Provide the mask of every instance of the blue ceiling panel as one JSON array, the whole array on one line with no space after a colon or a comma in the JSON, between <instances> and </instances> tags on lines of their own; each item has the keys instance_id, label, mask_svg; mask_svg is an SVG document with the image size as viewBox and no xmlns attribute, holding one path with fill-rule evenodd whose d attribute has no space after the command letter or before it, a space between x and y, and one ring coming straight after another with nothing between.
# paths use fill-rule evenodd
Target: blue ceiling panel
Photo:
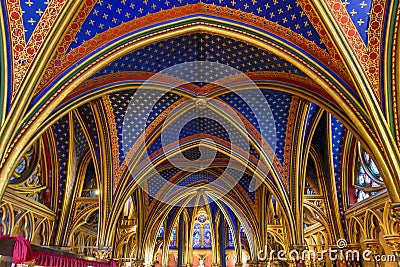
<instances>
[{"instance_id":1,"label":"blue ceiling panel","mask_svg":"<svg viewBox=\"0 0 400 267\"><path fill-rule=\"evenodd\" d=\"M199 3L199 0L188 0L184 1L180 0L144 0L140 1L132 0L98 0L75 37L69 49L76 48L84 42L89 40L98 34L134 19L163 10L166 10L185 5ZM207 4L213 4L219 6L225 6L258 16L277 23L282 26L288 28L319 45L321 48L326 49L325 45L323 44L319 35L301 7L297 2L286 0L263 1L257 0L234 0L230 1L226 0L202 0Z\"/></svg>"},{"instance_id":2,"label":"blue ceiling panel","mask_svg":"<svg viewBox=\"0 0 400 267\"><path fill-rule=\"evenodd\" d=\"M368 32L370 17L370 12L372 5L372 0L342 0L343 6L344 4L346 8L350 16L350 17L359 33L365 44L368 44Z\"/></svg>"},{"instance_id":3,"label":"blue ceiling panel","mask_svg":"<svg viewBox=\"0 0 400 267\"><path fill-rule=\"evenodd\" d=\"M29 40L36 27L42 16L45 11L50 3L51 0L20 0L20 4L22 12L22 17L24 26L25 34L25 40L27 44Z\"/></svg>"},{"instance_id":4,"label":"blue ceiling panel","mask_svg":"<svg viewBox=\"0 0 400 267\"><path fill-rule=\"evenodd\" d=\"M115 73L123 71L135 71L158 72L172 66L187 62L200 61L206 61L217 62L231 67L243 72L270 71L284 72L306 76L303 72L293 65L285 60L273 54L267 52L259 48L228 38L215 35L198 33L174 38L147 46L124 56L107 66L92 77L98 77L102 75ZM190 83L193 76L190 71L192 67L188 65L182 65L182 70L177 69L179 77L187 79ZM215 81L227 75L216 70L210 70L209 73Z\"/></svg>"}]
</instances>

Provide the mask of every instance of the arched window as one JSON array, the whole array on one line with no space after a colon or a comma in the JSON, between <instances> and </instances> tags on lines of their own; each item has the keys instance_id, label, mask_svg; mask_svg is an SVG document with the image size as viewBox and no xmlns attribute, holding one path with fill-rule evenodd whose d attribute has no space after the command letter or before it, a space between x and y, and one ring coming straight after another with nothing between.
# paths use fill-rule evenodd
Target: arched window
<instances>
[{"instance_id":1,"label":"arched window","mask_svg":"<svg viewBox=\"0 0 400 267\"><path fill-rule=\"evenodd\" d=\"M13 174L10 180L10 184L18 184L29 178L31 176L35 169L38 161L38 155L37 151L39 150L37 144L34 145L28 148L19 160L19 162L17 166L14 170Z\"/></svg>"},{"instance_id":2,"label":"arched window","mask_svg":"<svg viewBox=\"0 0 400 267\"><path fill-rule=\"evenodd\" d=\"M207 222L204 226L204 248L210 248L212 247L211 238L211 227L209 222Z\"/></svg>"},{"instance_id":3,"label":"arched window","mask_svg":"<svg viewBox=\"0 0 400 267\"><path fill-rule=\"evenodd\" d=\"M305 184L305 194L308 195L315 195L315 193L314 189L308 181L306 181Z\"/></svg>"},{"instance_id":4,"label":"arched window","mask_svg":"<svg viewBox=\"0 0 400 267\"><path fill-rule=\"evenodd\" d=\"M243 249L245 245L248 245L248 241L247 236L244 229L243 225L240 225L240 235L242 247Z\"/></svg>"},{"instance_id":5,"label":"arched window","mask_svg":"<svg viewBox=\"0 0 400 267\"><path fill-rule=\"evenodd\" d=\"M20 159L18 159L18 165L16 166L10 179L8 187L12 189L16 192L36 201L49 206L49 204L46 200L45 190L48 185L45 178L48 175L43 175L41 166L43 166L43 159L41 153L41 141L39 140L33 145L28 148L22 155Z\"/></svg>"},{"instance_id":6,"label":"arched window","mask_svg":"<svg viewBox=\"0 0 400 267\"><path fill-rule=\"evenodd\" d=\"M228 229L228 247L230 248L234 248L234 243L232 230L229 226Z\"/></svg>"},{"instance_id":7,"label":"arched window","mask_svg":"<svg viewBox=\"0 0 400 267\"><path fill-rule=\"evenodd\" d=\"M212 247L212 238L211 225L205 210L201 209L198 213L193 226L193 248L196 249L206 248L207 249Z\"/></svg>"},{"instance_id":8,"label":"arched window","mask_svg":"<svg viewBox=\"0 0 400 267\"><path fill-rule=\"evenodd\" d=\"M132 216L132 212L133 200L131 195L126 202L124 206L123 215L125 219L128 219L131 214Z\"/></svg>"},{"instance_id":9,"label":"arched window","mask_svg":"<svg viewBox=\"0 0 400 267\"><path fill-rule=\"evenodd\" d=\"M158 238L163 238L164 236L164 228L165 227L161 226L158 232L157 237Z\"/></svg>"},{"instance_id":10,"label":"arched window","mask_svg":"<svg viewBox=\"0 0 400 267\"><path fill-rule=\"evenodd\" d=\"M173 229L170 240L170 248L176 248L177 235L176 231L177 233L177 228L176 225Z\"/></svg>"},{"instance_id":11,"label":"arched window","mask_svg":"<svg viewBox=\"0 0 400 267\"><path fill-rule=\"evenodd\" d=\"M82 192L82 197L95 197L99 194L96 177L95 170L93 162L91 159L86 168L83 187Z\"/></svg>"},{"instance_id":12,"label":"arched window","mask_svg":"<svg viewBox=\"0 0 400 267\"><path fill-rule=\"evenodd\" d=\"M200 224L196 222L194 225L193 240L193 248L201 248L201 228Z\"/></svg>"},{"instance_id":13,"label":"arched window","mask_svg":"<svg viewBox=\"0 0 400 267\"><path fill-rule=\"evenodd\" d=\"M372 196L385 189L385 186L382 178L380 172L375 163L367 152L361 147L360 143L358 143L358 161L356 167L356 172L357 174L353 182L353 185L355 189L355 199L356 203L364 200Z\"/></svg>"}]
</instances>

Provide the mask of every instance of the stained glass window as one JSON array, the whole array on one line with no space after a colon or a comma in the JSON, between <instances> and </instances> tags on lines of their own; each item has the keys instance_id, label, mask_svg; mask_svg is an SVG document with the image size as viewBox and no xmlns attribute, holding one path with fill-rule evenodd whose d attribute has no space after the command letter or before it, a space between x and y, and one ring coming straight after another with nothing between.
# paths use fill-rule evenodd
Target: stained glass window
<instances>
[{"instance_id":1,"label":"stained glass window","mask_svg":"<svg viewBox=\"0 0 400 267\"><path fill-rule=\"evenodd\" d=\"M95 197L99 194L97 183L96 174L94 164L92 159L88 164L86 168L85 176L82 191L82 196L85 197Z\"/></svg>"},{"instance_id":2,"label":"stained glass window","mask_svg":"<svg viewBox=\"0 0 400 267\"><path fill-rule=\"evenodd\" d=\"M131 211L131 206L132 208L133 202L131 195L126 202L124 206L123 214L125 218L128 218Z\"/></svg>"},{"instance_id":3,"label":"stained glass window","mask_svg":"<svg viewBox=\"0 0 400 267\"><path fill-rule=\"evenodd\" d=\"M305 194L308 195L314 195L315 193L315 192L311 185L308 181L306 181L305 188Z\"/></svg>"},{"instance_id":4,"label":"stained glass window","mask_svg":"<svg viewBox=\"0 0 400 267\"><path fill-rule=\"evenodd\" d=\"M158 232L157 238L163 238L164 236L164 228L165 227L161 226Z\"/></svg>"},{"instance_id":5,"label":"stained glass window","mask_svg":"<svg viewBox=\"0 0 400 267\"><path fill-rule=\"evenodd\" d=\"M34 157L35 148L37 151L37 147L32 146L27 149L27 150L22 156L19 160L18 166L14 169L14 173L10 179L10 183L13 184L17 184L22 182L28 178L32 173L35 169L35 165L37 164L37 157L38 156Z\"/></svg>"},{"instance_id":6,"label":"stained glass window","mask_svg":"<svg viewBox=\"0 0 400 267\"><path fill-rule=\"evenodd\" d=\"M230 248L234 248L234 243L232 230L229 226L228 229L228 247Z\"/></svg>"},{"instance_id":7,"label":"stained glass window","mask_svg":"<svg viewBox=\"0 0 400 267\"><path fill-rule=\"evenodd\" d=\"M212 238L211 225L208 219L208 217L205 210L201 209L195 219L195 222L193 228L193 248L196 249L200 249L205 248L207 249L212 247Z\"/></svg>"},{"instance_id":8,"label":"stained glass window","mask_svg":"<svg viewBox=\"0 0 400 267\"><path fill-rule=\"evenodd\" d=\"M204 226L204 247L206 248L210 248L212 247L211 238L211 229L210 224L208 221Z\"/></svg>"},{"instance_id":9,"label":"stained glass window","mask_svg":"<svg viewBox=\"0 0 400 267\"><path fill-rule=\"evenodd\" d=\"M204 223L205 222L207 218L206 215L203 214L198 216L198 221L202 223Z\"/></svg>"},{"instance_id":10,"label":"stained glass window","mask_svg":"<svg viewBox=\"0 0 400 267\"><path fill-rule=\"evenodd\" d=\"M247 244L248 244L247 236L244 230L244 228L242 224L240 227L240 234L242 246L242 248Z\"/></svg>"},{"instance_id":11,"label":"stained glass window","mask_svg":"<svg viewBox=\"0 0 400 267\"><path fill-rule=\"evenodd\" d=\"M195 223L194 225L193 240L193 248L201 248L201 227L199 223Z\"/></svg>"},{"instance_id":12,"label":"stained glass window","mask_svg":"<svg viewBox=\"0 0 400 267\"><path fill-rule=\"evenodd\" d=\"M177 231L176 227L174 227L171 235L170 242L170 248L176 248L176 229Z\"/></svg>"},{"instance_id":13,"label":"stained glass window","mask_svg":"<svg viewBox=\"0 0 400 267\"><path fill-rule=\"evenodd\" d=\"M362 149L360 144L358 144L358 151L357 174L353 183L353 185L355 188L355 196L356 202L360 202L372 196L385 189L385 186L382 178L380 172L375 163L370 156L370 154L363 149Z\"/></svg>"}]
</instances>

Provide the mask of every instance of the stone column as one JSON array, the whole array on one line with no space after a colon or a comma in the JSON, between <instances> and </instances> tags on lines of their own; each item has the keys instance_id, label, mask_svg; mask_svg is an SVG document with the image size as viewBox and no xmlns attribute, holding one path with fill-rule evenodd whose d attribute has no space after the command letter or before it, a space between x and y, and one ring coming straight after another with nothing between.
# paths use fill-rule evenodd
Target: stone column
<instances>
[{"instance_id":1,"label":"stone column","mask_svg":"<svg viewBox=\"0 0 400 267\"><path fill-rule=\"evenodd\" d=\"M238 255L236 255L236 260L235 267L240 267L243 265L242 260L242 248L241 237L241 233L240 222L238 218L236 218L236 241L237 249L236 251Z\"/></svg>"},{"instance_id":2,"label":"stone column","mask_svg":"<svg viewBox=\"0 0 400 267\"><path fill-rule=\"evenodd\" d=\"M396 266L400 267L400 235L398 234L396 235L388 235L384 236L385 239L387 244L391 247L392 251L395 256L396 264Z\"/></svg>"},{"instance_id":3,"label":"stone column","mask_svg":"<svg viewBox=\"0 0 400 267\"><path fill-rule=\"evenodd\" d=\"M183 265L183 259L184 241L184 222L183 211L180 215L179 221L178 238L178 252L177 267L182 267Z\"/></svg>"},{"instance_id":4,"label":"stone column","mask_svg":"<svg viewBox=\"0 0 400 267\"><path fill-rule=\"evenodd\" d=\"M226 267L226 237L225 233L226 229L225 221L222 211L220 214L219 236L220 240L220 259L221 267Z\"/></svg>"},{"instance_id":5,"label":"stone column","mask_svg":"<svg viewBox=\"0 0 400 267\"><path fill-rule=\"evenodd\" d=\"M166 267L168 266L169 256L168 257L169 245L170 245L169 242L170 241L169 237L167 233L169 232L168 225L167 221L165 221L163 225L164 231L163 240L162 257L162 261L161 263L162 267Z\"/></svg>"},{"instance_id":6,"label":"stone column","mask_svg":"<svg viewBox=\"0 0 400 267\"><path fill-rule=\"evenodd\" d=\"M379 241L376 239L369 239L364 241L367 247L371 250L374 264L375 267L381 267L380 262L375 260L377 255L378 255L379 251Z\"/></svg>"}]
</instances>

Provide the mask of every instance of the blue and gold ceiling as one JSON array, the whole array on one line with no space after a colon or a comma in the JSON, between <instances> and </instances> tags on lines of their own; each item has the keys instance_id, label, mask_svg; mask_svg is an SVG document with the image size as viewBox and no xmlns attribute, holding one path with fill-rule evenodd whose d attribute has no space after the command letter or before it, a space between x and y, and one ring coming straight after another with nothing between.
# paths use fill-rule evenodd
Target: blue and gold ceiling
<instances>
[{"instance_id":1,"label":"blue and gold ceiling","mask_svg":"<svg viewBox=\"0 0 400 267\"><path fill-rule=\"evenodd\" d=\"M66 170L69 164L67 155L72 152L77 163L87 151L92 150L99 161L111 160L107 167L114 171L124 165L128 148L141 141L140 137L145 129L140 126L139 120L145 120L145 127L155 127L148 135L146 140L147 156L158 159L163 155L161 137L157 131L165 115L180 101L212 93L214 98L228 104L245 121L252 140L257 140L262 129L275 129L277 140L273 140L271 131L266 134L267 144L276 141L275 153L276 157L275 168L279 167L278 176L288 170L287 159L293 146L293 130L296 119L299 115L293 94L282 88L292 85L289 78L311 82L300 64L295 65L289 62L282 53L278 55L234 37L225 37L204 31L188 34L180 34L168 39L153 42L133 51L129 50L99 71L91 73L90 78L81 84L90 81L93 86L92 91L82 89L83 94L91 94L91 101L76 108L71 121L65 117L54 124L52 128L57 147L57 152L60 163L60 184L65 180ZM316 45L312 46L322 58L316 58L328 67L336 65L337 56L327 38L325 30L308 9L308 1L275 0L271 1L241 0L224 1L220 0L189 1L173 0L138 1L130 0L100 0L87 2L86 11L79 14L80 23L73 24L77 31L67 49L55 51L68 63L68 58L88 44L95 36L148 15L200 3L199 7L209 5L240 11L271 22L280 30L284 29L287 34L297 33ZM204 89L213 87L204 82L191 83L188 90L181 88L175 92L169 92L154 105L148 118L142 118L144 108L155 95L149 90L143 97L130 103L136 88L129 89L131 80L118 80L111 84L127 85L123 91L115 92L111 90L106 93L96 95L96 83L100 83L111 76L141 74L145 73L149 76L173 66L177 66L177 77L186 72L185 78L190 80L190 71L198 71L185 65L179 69L182 62L219 62L249 75L268 73L271 87L265 86L260 90L264 97L250 99L255 106L262 106L263 101L269 104L274 120L264 116L257 118L244 100L234 93L215 87L215 91ZM186 143L199 139L201 135L211 136L222 145L231 144L232 138L220 123L208 118L204 116L188 122L178 134L180 142ZM51 1L19 0L26 44L35 37L35 29L39 30L47 13L55 13ZM347 13L364 44L368 45L371 16L373 9L373 0L341 0L341 6ZM333 167L337 179L340 172L340 152L342 148L344 126L332 118L332 147ZM317 121L320 108L313 103L308 106L308 114L304 115L306 138L311 133L312 127ZM129 127L135 129L126 143L121 139L124 134L123 125L129 103L135 106L135 116L131 118ZM259 161L261 157L254 144L248 144L254 162ZM191 160L199 157L199 149L192 148L183 154ZM28 108L33 108L36 103L49 92L40 90ZM307 54L306 41L304 47L298 47L298 52L304 53L306 59L315 57ZM170 168L165 175L168 180L178 173L176 169ZM59 72L44 89L51 88L57 81ZM223 73L212 70L214 79L225 77ZM218 159L224 161L228 156L218 151ZM121 31L121 36L106 40L112 43L124 36ZM309 97L308 88L296 88L304 91L304 96ZM204 10L198 9L198 14L212 16ZM105 151L111 155L110 159L104 159L102 155ZM341 75L336 70L329 70L331 75ZM356 92L349 89L353 85L345 84L354 97ZM295 43L292 39L283 40L276 36L280 41ZM70 150L69 143L72 139L74 144ZM71 138L67 138L69 131L73 131ZM59 111L65 108L59 106L55 111ZM51 64L63 64L57 60ZM169 23L161 20L159 25ZM228 21L227 17L221 17L222 20ZM93 51L86 50L88 56ZM303 102L309 103L311 97ZM77 98L83 95L72 95ZM344 76L339 79L347 80ZM108 142L113 144L102 144Z\"/></svg>"},{"instance_id":2,"label":"blue and gold ceiling","mask_svg":"<svg viewBox=\"0 0 400 267\"><path fill-rule=\"evenodd\" d=\"M273 76L279 73L303 78L307 77L300 69L278 56L261 49L230 38L204 33L197 33L173 38L150 45L130 53L116 60L91 77L93 81L102 80L105 75L114 75L118 78L119 73L157 73L167 68L187 62L216 62L227 65L245 73L271 72ZM115 131L109 130L109 140L114 140L112 147L113 154L112 159L113 172L118 173L113 185L118 188L125 165L130 163L125 161L129 150L136 145L145 130L144 126L160 127L163 118L177 102L188 98L177 91L165 94L153 107L148 118L144 118L145 114L145 109L157 94L151 90L143 92L140 98L132 98L136 91L132 89L111 93L104 97L101 106L105 109L96 111L104 114L110 128L115 127ZM261 91L264 98L255 97L246 100L252 102L253 108L263 108L264 103L268 103L273 119L269 118L267 110L259 110L262 117L256 118L251 108L241 97L232 92L221 92L215 99L227 104L250 125L248 129L254 136L262 130L267 130L265 137L268 144L274 143L278 174L284 173L285 157L291 145L291 140L292 128L288 129L289 117L296 117L296 108L291 111L293 96L289 93L263 88ZM178 134L180 140L197 140L201 134L215 138L221 142L229 145L235 136L230 136L221 124L211 119L206 113L204 118L198 118L187 123ZM89 137L94 144L97 157L100 158L99 151L99 140L104 138L99 135L93 112L93 105L86 104L79 108L79 115L86 126ZM161 136L154 130L147 136L146 143L147 154L150 158L159 159L164 154L165 145L161 141ZM247 174L242 177L240 184L248 194L254 202L254 192L249 191L250 181ZM251 160L256 166L260 159L260 155L252 144L248 144L246 148L250 151ZM183 69L176 68L178 78L185 72L185 79L190 80L190 72L197 69L189 69L192 65L183 65ZM192 91L188 93L196 97L196 92L210 85L204 82L197 82L192 84ZM180 172L175 168L168 167L164 164L167 168L162 175L167 181ZM193 148L183 153L186 158L196 160L200 155L198 149ZM124 126L130 128L128 141L123 143ZM210 70L216 80L226 75L215 70ZM217 151L217 160L224 161L228 156ZM160 189L161 184L152 186L152 190ZM133 106L134 112L126 112L129 106ZM310 112L309 120L312 120L313 107ZM123 125L128 117L129 126ZM272 128L276 133L276 138L272 132ZM221 167L220 161L217 165ZM130 182L134 181L129 177Z\"/></svg>"},{"instance_id":3,"label":"blue and gold ceiling","mask_svg":"<svg viewBox=\"0 0 400 267\"><path fill-rule=\"evenodd\" d=\"M166 93L154 106L148 118L143 118L144 106L148 105L154 96L150 90L139 98L133 98L134 112L130 112L126 113L128 107L131 103L136 90L129 90L110 94L109 97L114 120L108 122L116 125L116 136L110 137L118 140L118 146L119 164L124 163L126 155L125 150L135 146L144 130L141 127L137 120L145 120L147 127L157 120L156 129L160 128L164 121L158 118L165 117L166 110L183 97L173 92ZM268 117L261 117L257 120L246 102L234 93L227 93L218 97L219 101L229 104L233 109L252 125L255 132L259 132L260 127L271 128L276 128L277 137L276 144L276 153L279 160L284 164L284 154L287 135L286 131L292 98L291 94L270 90L264 90L263 92L265 99L251 99L255 107L263 107L262 103L266 101L269 105L275 120L270 122ZM203 138L205 134L208 138L218 138L218 142L227 143L229 148L232 139L241 140L238 136L239 132L227 132L226 125L221 125L223 120L211 115L212 111L205 111L203 116L193 119L189 118L183 128L169 130L167 134L179 136L179 140L186 142ZM154 159L160 158L169 144L162 144L161 139L162 133L149 133L146 142L147 156ZM252 156L253 163L257 165L260 155L251 144L234 144L245 149L245 145ZM185 157L195 161L199 156L199 151L195 148L184 152ZM126 125L123 125L125 119L128 119L130 131L128 141L124 143L122 138ZM179 171L173 168L164 172L162 177L168 180ZM217 159L226 159L227 156L217 151ZM185 121L186 114L183 114L178 118ZM125 116L133 116L129 119ZM163 177L170 174L170 177ZM270 138L271 134L266 134ZM179 132L174 133L177 129ZM166 131L164 127L162 131Z\"/></svg>"},{"instance_id":4,"label":"blue and gold ceiling","mask_svg":"<svg viewBox=\"0 0 400 267\"><path fill-rule=\"evenodd\" d=\"M81 125L77 118L74 118L73 128L74 134L74 140L73 138L74 146L74 158L76 162L78 162L82 155L89 149L87 140L85 134Z\"/></svg>"},{"instance_id":5,"label":"blue and gold ceiling","mask_svg":"<svg viewBox=\"0 0 400 267\"><path fill-rule=\"evenodd\" d=\"M348 12L352 21L356 27L365 44L368 44L368 31L372 4L372 0L342 0L343 5L345 5L346 9Z\"/></svg>"},{"instance_id":6,"label":"blue and gold ceiling","mask_svg":"<svg viewBox=\"0 0 400 267\"><path fill-rule=\"evenodd\" d=\"M93 76L93 77L126 71L158 72L167 68L181 63L197 61L208 61L221 63L234 68L243 72L272 71L281 72L305 76L303 72L285 60L277 56L259 48L229 38L216 35L198 33L170 39L143 48L126 55L112 63ZM188 76L184 78L190 80ZM220 73L214 72L215 75Z\"/></svg>"},{"instance_id":7,"label":"blue and gold ceiling","mask_svg":"<svg viewBox=\"0 0 400 267\"><path fill-rule=\"evenodd\" d=\"M96 152L96 153L98 157L99 149L99 145L100 139L99 141L99 136L96 124L95 119L92 108L90 104L86 104L77 108L77 112L80 116L89 136L90 143L91 143Z\"/></svg>"},{"instance_id":8,"label":"blue and gold ceiling","mask_svg":"<svg viewBox=\"0 0 400 267\"><path fill-rule=\"evenodd\" d=\"M56 152L58 160L58 179L57 184L59 188L59 193L57 197L58 198L57 209L57 213L60 215L63 203L66 187L68 172L69 160L70 146L70 142L69 138L70 134L70 123L68 116L65 116L53 125L52 130L54 134L54 138L56 142Z\"/></svg>"},{"instance_id":9,"label":"blue and gold ceiling","mask_svg":"<svg viewBox=\"0 0 400 267\"><path fill-rule=\"evenodd\" d=\"M216 158L206 171L190 173L181 171L163 158L166 144L162 144L160 135L157 131L164 120L177 103L203 94L201 89L211 85L204 82L196 82L191 84L190 90L178 90L169 92L159 99L152 108L149 116L145 118L145 109L158 94L151 90L143 91L140 98L135 98L136 89L111 92L103 96L93 104L85 104L79 107L77 112L83 125L82 127L76 118L74 122L75 134L75 153L81 157L88 148L83 131L85 129L88 141L92 143L98 162L104 161L100 146L104 140L109 140L111 155L109 165L115 177L113 183L115 192L119 192L121 184L133 184L135 174L140 173L142 166L135 173L128 173L125 166L131 164L126 161L128 151L143 140L141 138L146 128L151 128L145 140L146 156L158 162L162 161L158 168L159 174L167 181L175 181L182 185L189 186L213 182L224 169L231 154L216 152ZM186 73L185 79L190 80L191 65L178 65L187 62L218 62L248 74L267 72L274 76L280 73L285 77L294 76L307 79L306 74L283 58L251 45L226 37L204 33L197 33L173 38L146 46L121 57L90 77L93 82L102 81L108 74L117 76L121 73L140 74L145 73L153 74L177 65L176 76L181 77L182 73ZM275 152L276 162L271 163L285 187L288 182L283 175L288 172L287 163L292 143L293 120L297 115L298 110L292 94L264 87L260 90L264 98L252 97L252 108L238 95L222 88L210 92L218 95L212 97L230 106L246 123L248 132L257 140L261 129L268 130L265 137L268 144L276 142ZM182 146L205 136L213 138L221 145L231 146L232 139L238 139L235 135L231 136L220 122L212 119L208 113L187 123L177 134ZM251 188L253 176L248 172L236 178L241 192L245 192L246 197L255 203L255 193ZM153 196L166 185L158 179L146 178L149 192L148 197L149 204L153 202ZM262 157L253 144L247 144L251 157L250 162L256 166ZM183 152L185 158L196 161L201 155L199 149L195 146ZM318 107L311 103L306 125L306 132L313 122ZM268 103L273 119L269 118L267 110L260 110L262 116L256 118L252 109L262 108L264 103ZM216 80L226 75L215 70L209 70L214 75L211 79ZM130 128L128 141L124 142L124 127ZM268 176L268 171L264 174L270 181L275 186L281 183ZM107 122L108 126L98 124L102 120ZM123 125L127 117L130 125ZM133 107L133 112L127 112L128 107ZM236 175L234 170L230 170L232 177ZM261 173L265 170L265 166L260 166ZM185 120L185 113L179 116ZM120 80L122 85L128 81ZM270 129L274 129L276 136L272 133ZM100 131L104 127L109 130ZM240 143L240 147L246 146Z\"/></svg>"},{"instance_id":10,"label":"blue and gold ceiling","mask_svg":"<svg viewBox=\"0 0 400 267\"><path fill-rule=\"evenodd\" d=\"M40 20L43 14L46 10L50 2L49 0L20 0L20 6L21 4L23 22L25 30L25 40L27 44L32 34Z\"/></svg>"},{"instance_id":11,"label":"blue and gold ceiling","mask_svg":"<svg viewBox=\"0 0 400 267\"><path fill-rule=\"evenodd\" d=\"M229 0L206 0L202 1L194 0L185 1L179 0L166 1L162 0L153 1L143 0L144 1L122 0L115 1L107 0L98 1L85 21L71 44L70 49L75 48L94 37L96 35L133 19L143 17L143 16L163 10L172 9L176 7L202 2L206 4L213 4L219 6L226 6L230 8L244 11L250 13L277 23L302 35L324 49L326 49L319 35L306 15L299 3L290 3L284 0L276 0L269 2L249 0L227 1Z\"/></svg>"}]
</instances>

